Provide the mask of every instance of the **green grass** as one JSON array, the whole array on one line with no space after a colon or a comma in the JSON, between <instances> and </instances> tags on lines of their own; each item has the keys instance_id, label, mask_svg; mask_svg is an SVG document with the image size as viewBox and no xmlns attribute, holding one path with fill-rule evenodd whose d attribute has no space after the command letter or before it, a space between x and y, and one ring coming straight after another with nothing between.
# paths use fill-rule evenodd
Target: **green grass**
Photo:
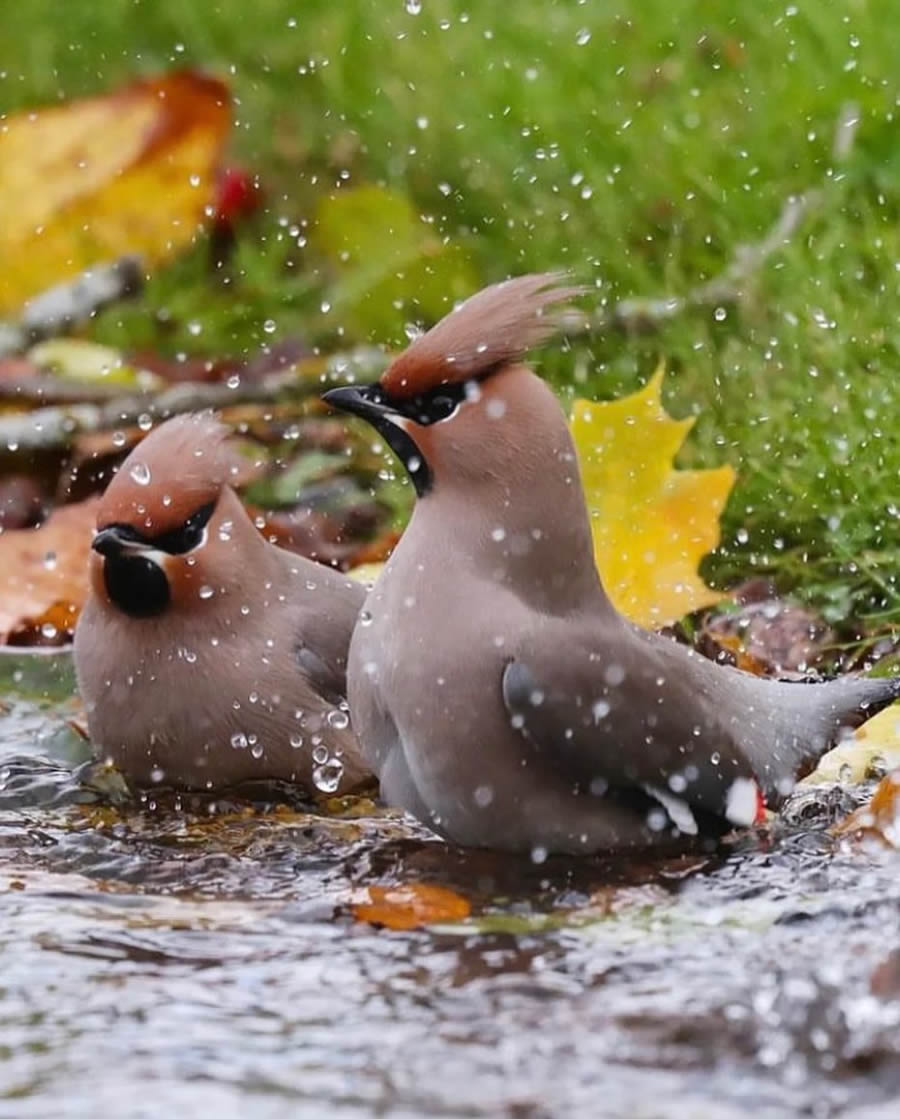
<instances>
[{"instance_id":1,"label":"green grass","mask_svg":"<svg viewBox=\"0 0 900 1119\"><path fill-rule=\"evenodd\" d=\"M401 0L259 0L250 8L237 0L109 0L95 5L29 0L0 12L0 111L110 87L134 75L173 65L198 64L228 76L237 99L234 154L259 172L267 186L268 211L240 251L236 281L225 293L208 280L200 253L154 280L137 309L107 313L94 330L105 339L216 352L252 350L267 340L262 322L335 345L335 324L319 307L334 277L313 247L297 248L284 225L305 220L314 246L316 207L339 186L379 182L406 194L439 234L461 248L478 283L529 269L568 267L607 303L633 296L683 293L726 266L738 245L762 237L790 193L823 185L822 205L791 242L760 270L750 296L718 322L711 309L686 313L651 336L597 335L577 357L587 376L577 391L606 397L631 390L647 376L661 353L669 360L672 411L702 415L683 457L685 465L734 463L741 478L725 517L723 546L711 568L720 579L771 570L837 615L872 610L900 620L900 441L897 436L900 255L900 137L897 122L899 22L892 0L827 4L716 0L644 0L640 3L423 0L421 14L410 15ZM835 121L848 100L862 111L856 145L847 163L834 168L831 150ZM404 306L375 332L380 341L399 339L403 319L416 317L414 291ZM563 389L577 361L566 354L546 362ZM163 335L150 311L170 310L176 329ZM199 338L178 329L189 321L203 324Z\"/></svg>"}]
</instances>

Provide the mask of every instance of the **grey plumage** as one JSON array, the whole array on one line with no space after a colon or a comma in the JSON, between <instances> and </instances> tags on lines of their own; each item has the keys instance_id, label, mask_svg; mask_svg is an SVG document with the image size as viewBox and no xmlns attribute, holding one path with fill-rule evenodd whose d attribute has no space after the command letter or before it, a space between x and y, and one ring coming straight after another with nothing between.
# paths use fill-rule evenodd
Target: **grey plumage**
<instances>
[{"instance_id":1,"label":"grey plumage","mask_svg":"<svg viewBox=\"0 0 900 1119\"><path fill-rule=\"evenodd\" d=\"M366 759L381 779L382 794L459 843L515 850L590 852L672 842L678 834L713 833L754 822L760 792L775 805L802 771L842 735L900 694L900 681L852 678L803 686L762 679L714 664L663 637L641 631L615 612L598 579L575 454L565 419L551 391L525 367L514 363L523 349L543 334L542 311L561 297L556 277L524 277L480 294L415 343L375 385L334 391L325 397L372 420L416 474L419 498L410 524L366 602L351 644L348 673L349 703ZM441 353L484 354L484 363L442 360Z\"/></svg>"},{"instance_id":2,"label":"grey plumage","mask_svg":"<svg viewBox=\"0 0 900 1119\"><path fill-rule=\"evenodd\" d=\"M225 430L208 417L178 417L155 430L133 451L103 496L91 564L92 589L76 628L74 653L79 686L85 703L91 738L100 756L109 758L140 786L156 783L191 788L218 788L251 779L276 778L314 788L314 771L322 762L333 781L342 766L341 792L359 784L366 776L346 710L346 661L350 636L366 591L344 575L271 545L255 528L230 485L236 465L224 441Z\"/></svg>"}]
</instances>

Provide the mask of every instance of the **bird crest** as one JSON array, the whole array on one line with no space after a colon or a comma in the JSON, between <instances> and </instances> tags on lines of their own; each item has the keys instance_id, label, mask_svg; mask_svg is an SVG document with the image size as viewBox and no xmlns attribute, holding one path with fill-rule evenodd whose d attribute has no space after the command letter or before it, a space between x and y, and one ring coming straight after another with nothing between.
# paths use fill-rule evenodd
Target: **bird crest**
<instances>
[{"instance_id":1,"label":"bird crest","mask_svg":"<svg viewBox=\"0 0 900 1119\"><path fill-rule=\"evenodd\" d=\"M178 528L199 508L216 500L223 487L239 478L242 459L226 442L229 430L209 412L172 417L149 433L129 454L106 490L98 510L97 526L101 529L111 524L128 524L154 536Z\"/></svg>"},{"instance_id":2,"label":"bird crest","mask_svg":"<svg viewBox=\"0 0 900 1119\"><path fill-rule=\"evenodd\" d=\"M415 340L389 367L380 380L381 388L392 398L412 397L428 393L442 385L478 379L517 360L556 331L560 325L560 316L547 311L581 294L582 288L565 284L563 274L546 273L525 275L493 285L474 295L448 314L430 330Z\"/></svg>"}]
</instances>

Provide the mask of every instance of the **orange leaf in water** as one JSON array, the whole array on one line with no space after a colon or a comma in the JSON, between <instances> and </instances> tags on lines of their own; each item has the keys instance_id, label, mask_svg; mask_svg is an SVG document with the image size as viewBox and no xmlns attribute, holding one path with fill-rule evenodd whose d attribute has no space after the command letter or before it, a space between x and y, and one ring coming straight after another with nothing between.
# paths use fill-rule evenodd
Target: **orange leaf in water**
<instances>
[{"instance_id":1,"label":"orange leaf in water","mask_svg":"<svg viewBox=\"0 0 900 1119\"><path fill-rule=\"evenodd\" d=\"M38 528L14 530L0 533L0 641L21 644L55 642L71 634L88 590L87 566L98 503L97 497L86 501L58 508Z\"/></svg>"},{"instance_id":2,"label":"orange leaf in water","mask_svg":"<svg viewBox=\"0 0 900 1119\"><path fill-rule=\"evenodd\" d=\"M835 827L835 834L866 840L874 840L877 845L900 850L900 770L896 770L882 779L876 789L870 802L854 812L845 820Z\"/></svg>"},{"instance_id":3,"label":"orange leaf in water","mask_svg":"<svg viewBox=\"0 0 900 1119\"><path fill-rule=\"evenodd\" d=\"M28 298L96 264L127 254L138 254L152 264L165 259L192 241L213 199L221 151L230 121L228 88L216 79L188 71L137 81L104 97L89 98L7 116L0 132L0 260L0 313L17 310Z\"/></svg>"},{"instance_id":4,"label":"orange leaf in water","mask_svg":"<svg viewBox=\"0 0 900 1119\"><path fill-rule=\"evenodd\" d=\"M656 628L675 621L683 615L719 601L722 596L705 585L696 572L701 557L719 544L719 518L735 481L731 466L707 470L674 470L673 461L693 423L693 419L675 420L667 414L661 402L662 366L642 390L619 400L600 403L576 400L571 425L586 494L598 570L611 600L623 614L645 627Z\"/></svg>"},{"instance_id":5,"label":"orange leaf in water","mask_svg":"<svg viewBox=\"0 0 900 1119\"><path fill-rule=\"evenodd\" d=\"M369 886L355 893L351 912L357 920L379 925L395 930L408 930L439 922L462 920L470 914L471 906L467 899L445 887L423 883L409 883L398 886Z\"/></svg>"}]
</instances>

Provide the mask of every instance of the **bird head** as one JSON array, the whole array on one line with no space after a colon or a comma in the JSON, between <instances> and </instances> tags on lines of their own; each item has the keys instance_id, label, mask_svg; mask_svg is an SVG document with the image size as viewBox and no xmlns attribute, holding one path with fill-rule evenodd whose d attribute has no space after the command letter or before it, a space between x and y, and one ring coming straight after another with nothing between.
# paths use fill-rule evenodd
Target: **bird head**
<instances>
[{"instance_id":1,"label":"bird head","mask_svg":"<svg viewBox=\"0 0 900 1119\"><path fill-rule=\"evenodd\" d=\"M154 430L130 453L106 490L98 510L97 530L92 542L91 581L97 597L131 618L154 618L173 610L189 611L201 608L206 600L235 586L246 571L249 547L264 545L231 486L240 474L241 461L225 441L227 430L208 413L171 418Z\"/></svg>"},{"instance_id":2,"label":"bird head","mask_svg":"<svg viewBox=\"0 0 900 1119\"><path fill-rule=\"evenodd\" d=\"M332 389L323 398L335 407L363 417L377 429L404 464L420 499L437 487L476 486L486 478L502 479L514 460L521 464L530 444L536 444L542 454L549 448L568 448L564 417L551 391L519 362L524 354L559 328L559 319L551 308L579 294L579 289L564 285L556 274L522 276L484 289L447 315L433 329L413 341L376 383Z\"/></svg>"}]
</instances>

